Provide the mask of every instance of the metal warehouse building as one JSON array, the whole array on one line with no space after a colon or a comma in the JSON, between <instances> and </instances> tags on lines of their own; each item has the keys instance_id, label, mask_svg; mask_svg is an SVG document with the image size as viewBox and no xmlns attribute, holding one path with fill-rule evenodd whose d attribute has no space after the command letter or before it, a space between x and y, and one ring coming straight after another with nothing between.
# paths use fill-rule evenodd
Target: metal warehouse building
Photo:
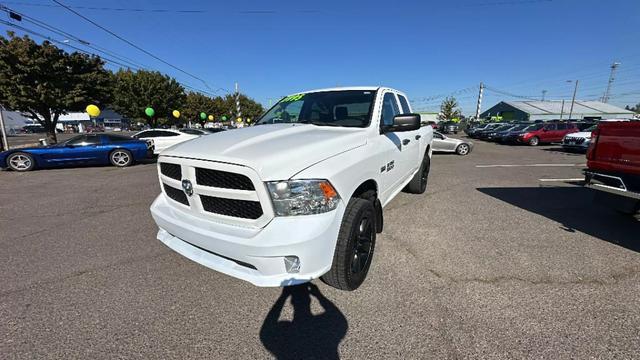
<instances>
[{"instance_id":1,"label":"metal warehouse building","mask_svg":"<svg viewBox=\"0 0 640 360\"><path fill-rule=\"evenodd\" d=\"M501 116L503 120L519 120L526 121L564 119L569 119L569 115L571 110L571 101L555 101L503 101L493 106L481 114L479 118L489 118L493 116ZM600 119L623 118L632 118L635 113L610 104L597 101L580 101L576 100L573 107L571 119Z\"/></svg>"}]
</instances>

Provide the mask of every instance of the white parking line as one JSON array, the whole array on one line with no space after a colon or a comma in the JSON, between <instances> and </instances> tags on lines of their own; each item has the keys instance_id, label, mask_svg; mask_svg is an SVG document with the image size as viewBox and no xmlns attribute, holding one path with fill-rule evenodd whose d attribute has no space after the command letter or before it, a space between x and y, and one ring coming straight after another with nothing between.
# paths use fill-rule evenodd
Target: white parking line
<instances>
[{"instance_id":1,"label":"white parking line","mask_svg":"<svg viewBox=\"0 0 640 360\"><path fill-rule=\"evenodd\" d=\"M539 181L544 182L561 182L578 181L582 181L585 179L583 178L565 178L563 179L539 179Z\"/></svg>"},{"instance_id":2,"label":"white parking line","mask_svg":"<svg viewBox=\"0 0 640 360\"><path fill-rule=\"evenodd\" d=\"M513 167L583 167L587 165L585 164L502 164L500 165L477 165L474 167L481 168L485 168L506 167L506 168Z\"/></svg>"}]
</instances>

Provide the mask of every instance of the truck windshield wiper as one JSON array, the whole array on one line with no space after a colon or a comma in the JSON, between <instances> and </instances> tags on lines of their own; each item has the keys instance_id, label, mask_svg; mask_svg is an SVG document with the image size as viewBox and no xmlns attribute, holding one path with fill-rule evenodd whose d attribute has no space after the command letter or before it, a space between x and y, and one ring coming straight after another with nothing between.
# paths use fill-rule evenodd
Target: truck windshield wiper
<instances>
[{"instance_id":1,"label":"truck windshield wiper","mask_svg":"<svg viewBox=\"0 0 640 360\"><path fill-rule=\"evenodd\" d=\"M332 122L315 121L309 120L299 120L298 123L309 124L320 126L342 126Z\"/></svg>"}]
</instances>

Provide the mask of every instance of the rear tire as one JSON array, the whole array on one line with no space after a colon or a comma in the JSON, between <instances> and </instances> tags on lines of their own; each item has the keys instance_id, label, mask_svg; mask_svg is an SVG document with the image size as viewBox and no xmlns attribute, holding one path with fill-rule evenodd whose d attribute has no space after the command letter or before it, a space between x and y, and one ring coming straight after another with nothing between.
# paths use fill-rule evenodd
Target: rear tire
<instances>
[{"instance_id":1,"label":"rear tire","mask_svg":"<svg viewBox=\"0 0 640 360\"><path fill-rule=\"evenodd\" d=\"M416 173L412 179L407 185L404 190L409 193L417 194L421 194L425 192L427 187L429 171L430 171L430 158L428 152L425 154L419 170Z\"/></svg>"},{"instance_id":2,"label":"rear tire","mask_svg":"<svg viewBox=\"0 0 640 360\"><path fill-rule=\"evenodd\" d=\"M531 146L535 146L539 145L539 138L535 136L531 138L528 142L529 145Z\"/></svg>"},{"instance_id":3,"label":"rear tire","mask_svg":"<svg viewBox=\"0 0 640 360\"><path fill-rule=\"evenodd\" d=\"M8 156L6 160L7 165L10 169L15 171L22 172L33 170L35 167L35 162L33 156L30 154L22 152L17 152Z\"/></svg>"},{"instance_id":4,"label":"rear tire","mask_svg":"<svg viewBox=\"0 0 640 360\"><path fill-rule=\"evenodd\" d=\"M331 286L341 290L354 291L364 282L371 264L375 248L376 232L376 215L373 203L369 200L358 198L351 198L345 211L338 236L331 269L321 277L322 281Z\"/></svg>"},{"instance_id":5,"label":"rear tire","mask_svg":"<svg viewBox=\"0 0 640 360\"><path fill-rule=\"evenodd\" d=\"M125 167L131 165L133 162L133 157L130 151L123 149L116 149L110 153L109 157L111 164L117 167Z\"/></svg>"},{"instance_id":6,"label":"rear tire","mask_svg":"<svg viewBox=\"0 0 640 360\"><path fill-rule=\"evenodd\" d=\"M465 143L458 145L458 147L456 149L456 153L459 155L463 156L467 155L470 151L470 148L468 144L464 144Z\"/></svg>"}]
</instances>

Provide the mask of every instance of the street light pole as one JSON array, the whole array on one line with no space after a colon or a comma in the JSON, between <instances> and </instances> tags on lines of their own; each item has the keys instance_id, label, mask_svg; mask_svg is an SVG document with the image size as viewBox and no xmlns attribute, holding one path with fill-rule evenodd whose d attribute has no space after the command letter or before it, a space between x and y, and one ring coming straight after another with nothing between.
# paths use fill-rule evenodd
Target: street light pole
<instances>
[{"instance_id":1,"label":"street light pole","mask_svg":"<svg viewBox=\"0 0 640 360\"><path fill-rule=\"evenodd\" d=\"M577 91L579 80L575 80L575 85L572 100L570 109L569 118L568 120L571 120L572 116L573 110L574 105ZM571 80L568 81L571 82Z\"/></svg>"}]
</instances>

